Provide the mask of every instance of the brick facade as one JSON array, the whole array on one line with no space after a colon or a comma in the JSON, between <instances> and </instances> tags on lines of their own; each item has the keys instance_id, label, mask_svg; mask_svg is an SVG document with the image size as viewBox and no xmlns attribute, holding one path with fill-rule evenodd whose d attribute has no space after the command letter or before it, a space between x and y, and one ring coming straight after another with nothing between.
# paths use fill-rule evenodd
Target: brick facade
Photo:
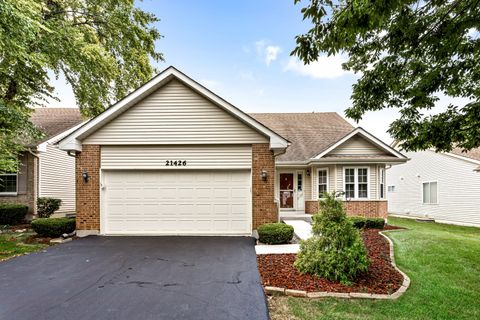
<instances>
[{"instance_id":1,"label":"brick facade","mask_svg":"<svg viewBox=\"0 0 480 320\"><path fill-rule=\"evenodd\" d=\"M275 197L274 193L275 173L275 157L273 151L270 150L268 143L263 144L252 144L252 205L253 223L252 228L255 229L261 224L278 221L278 210L277 205L274 201ZM263 181L261 177L262 170L266 170L268 175L267 181Z\"/></svg>"},{"instance_id":2,"label":"brick facade","mask_svg":"<svg viewBox=\"0 0 480 320\"><path fill-rule=\"evenodd\" d=\"M347 215L352 216L377 217L382 218L387 218L388 212L388 203L385 199L381 201L348 201L344 202L344 206L347 212Z\"/></svg>"},{"instance_id":3,"label":"brick facade","mask_svg":"<svg viewBox=\"0 0 480 320\"><path fill-rule=\"evenodd\" d=\"M17 195L12 196L0 195L0 203L10 203L27 205L29 209L26 218L27 220L31 220L36 214L36 210L38 193L38 158L29 152L26 152L21 155L19 168L17 176Z\"/></svg>"},{"instance_id":4,"label":"brick facade","mask_svg":"<svg viewBox=\"0 0 480 320\"><path fill-rule=\"evenodd\" d=\"M344 201L344 207L348 215L353 216L376 217L387 218L388 209L387 208L387 200L377 201L373 200L371 201ZM305 213L313 214L317 213L319 209L319 205L318 201L305 201Z\"/></svg>"},{"instance_id":5,"label":"brick facade","mask_svg":"<svg viewBox=\"0 0 480 320\"><path fill-rule=\"evenodd\" d=\"M84 230L100 231L100 170L101 148L99 145L83 145L81 153L76 158L76 208L77 212L76 217L76 224L77 232ZM82 177L82 172L88 172L89 179L87 183L85 183Z\"/></svg>"},{"instance_id":6,"label":"brick facade","mask_svg":"<svg viewBox=\"0 0 480 320\"><path fill-rule=\"evenodd\" d=\"M317 213L319 209L319 205L318 201L305 201L305 213L312 214L313 214Z\"/></svg>"}]
</instances>

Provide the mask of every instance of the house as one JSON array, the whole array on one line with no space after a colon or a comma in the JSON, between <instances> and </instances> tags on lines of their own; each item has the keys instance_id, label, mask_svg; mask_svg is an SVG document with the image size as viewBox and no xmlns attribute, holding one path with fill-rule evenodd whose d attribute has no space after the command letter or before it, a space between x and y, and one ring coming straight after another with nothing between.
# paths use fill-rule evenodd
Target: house
<instances>
[{"instance_id":1,"label":"house","mask_svg":"<svg viewBox=\"0 0 480 320\"><path fill-rule=\"evenodd\" d=\"M418 218L431 218L438 222L463 225L480 226L480 147L465 153L458 147L449 152L437 152L430 150L403 153L411 159L408 163L388 169L387 181L388 189L387 195L389 212L395 215Z\"/></svg>"},{"instance_id":2,"label":"house","mask_svg":"<svg viewBox=\"0 0 480 320\"><path fill-rule=\"evenodd\" d=\"M318 199L324 191L346 190L345 200L348 213L372 216L387 216L387 205L385 195L385 166L406 162L406 157L360 128L354 128L335 113L271 114L246 114L173 67L169 67L150 81L69 134L58 142L60 149L76 155L76 188L77 234L83 236L91 234L120 235L163 235L167 234L188 235L248 235L261 224L279 221L279 211L317 212Z\"/></svg>"},{"instance_id":3,"label":"house","mask_svg":"<svg viewBox=\"0 0 480 320\"><path fill-rule=\"evenodd\" d=\"M75 159L53 145L55 141L60 138L82 122L82 118L78 109L74 108L35 108L30 120L44 133L43 139L30 144L26 146L26 151L21 154L18 171L6 174L0 174L0 179L5 182L0 186L0 203L16 203L28 205L30 219L36 214L36 203L38 197L52 197L62 199L61 208L54 215L60 215L75 214L75 176L74 171Z\"/></svg>"}]
</instances>

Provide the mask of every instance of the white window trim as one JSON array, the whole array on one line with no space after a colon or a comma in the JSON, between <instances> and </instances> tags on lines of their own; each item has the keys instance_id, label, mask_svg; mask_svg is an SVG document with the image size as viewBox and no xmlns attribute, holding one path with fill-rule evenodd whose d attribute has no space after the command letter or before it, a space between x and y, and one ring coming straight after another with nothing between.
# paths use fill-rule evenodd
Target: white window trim
<instances>
[{"instance_id":1,"label":"white window trim","mask_svg":"<svg viewBox=\"0 0 480 320\"><path fill-rule=\"evenodd\" d=\"M18 172L16 173L0 174L0 176L16 176L16 191L14 192L0 192L0 196L17 196L18 194Z\"/></svg>"},{"instance_id":2,"label":"white window trim","mask_svg":"<svg viewBox=\"0 0 480 320\"><path fill-rule=\"evenodd\" d=\"M439 203L439 185L437 180L430 180L428 181L422 181L421 184L421 204L424 205L438 205ZM436 189L437 197L436 196L437 200L435 203L425 203L423 197L424 197L423 190L423 185L427 183L429 184L434 183L438 184L437 185L437 191Z\"/></svg>"},{"instance_id":3,"label":"white window trim","mask_svg":"<svg viewBox=\"0 0 480 320\"><path fill-rule=\"evenodd\" d=\"M342 171L343 177L343 189L345 193L343 198L347 199L346 194L346 184L345 173L346 169L354 169L355 182L354 185L354 197L352 198L347 198L350 200L366 200L370 199L370 168L367 166L360 166L356 167L348 166L344 166ZM358 170L360 169L366 169L367 171L367 197L365 198L359 198L358 195Z\"/></svg>"},{"instance_id":4,"label":"white window trim","mask_svg":"<svg viewBox=\"0 0 480 320\"><path fill-rule=\"evenodd\" d=\"M380 168L379 173L379 183L378 188L379 186L378 198L381 199L386 199L387 188L386 185L386 172L385 168ZM383 198L382 195L382 190L383 192ZM383 177L383 182L382 179L382 175ZM383 184L383 188L382 186Z\"/></svg>"},{"instance_id":5,"label":"white window trim","mask_svg":"<svg viewBox=\"0 0 480 320\"><path fill-rule=\"evenodd\" d=\"M319 171L326 171L326 191L327 193L330 192L329 183L329 168L327 167L323 167L325 168L317 168L316 174L317 172L316 186L317 198L319 199L323 199L319 193L319 188L318 188L320 184L319 181Z\"/></svg>"}]
</instances>

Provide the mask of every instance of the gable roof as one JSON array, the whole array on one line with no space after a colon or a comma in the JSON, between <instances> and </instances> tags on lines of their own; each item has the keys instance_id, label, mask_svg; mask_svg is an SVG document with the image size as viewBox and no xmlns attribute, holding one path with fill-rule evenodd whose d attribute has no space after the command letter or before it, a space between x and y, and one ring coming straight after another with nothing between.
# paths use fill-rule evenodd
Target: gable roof
<instances>
[{"instance_id":1,"label":"gable roof","mask_svg":"<svg viewBox=\"0 0 480 320\"><path fill-rule=\"evenodd\" d=\"M453 148L449 153L459 156L467 158L478 161L480 161L480 148L476 148L465 152L460 148Z\"/></svg>"},{"instance_id":2,"label":"gable roof","mask_svg":"<svg viewBox=\"0 0 480 320\"><path fill-rule=\"evenodd\" d=\"M263 135L270 139L270 149L283 150L289 145L289 141L280 135L243 112L186 75L175 68L170 66L141 87L137 89L115 104L108 108L102 113L89 121L68 135L58 142L60 149L69 150L81 151L82 148L81 141L88 136L121 114L140 101L172 80L176 79L185 85L213 103L237 119Z\"/></svg>"},{"instance_id":3,"label":"gable roof","mask_svg":"<svg viewBox=\"0 0 480 320\"><path fill-rule=\"evenodd\" d=\"M48 108L44 107L40 108L35 108L29 120L41 131L46 135L39 141L35 141L35 144L39 144L52 138L82 123L83 119L78 108Z\"/></svg>"},{"instance_id":4,"label":"gable roof","mask_svg":"<svg viewBox=\"0 0 480 320\"><path fill-rule=\"evenodd\" d=\"M338 114L334 112L316 112L312 113L254 113L250 115L288 139L292 143L283 155L277 156L277 161L289 163L302 162L313 162L323 160L331 160L346 161L362 159L369 161L406 161L406 157L363 129L354 127ZM329 155L329 152L333 150L356 135L360 135L369 142L385 152L385 155L350 155L346 154L338 155Z\"/></svg>"},{"instance_id":5,"label":"gable roof","mask_svg":"<svg viewBox=\"0 0 480 320\"><path fill-rule=\"evenodd\" d=\"M336 142L354 129L354 127L338 114L334 112L316 112L312 113L255 113L249 114L258 121L271 128L286 138L292 143L283 155L277 156L277 160L287 162L303 161L313 158L331 145Z\"/></svg>"}]
</instances>

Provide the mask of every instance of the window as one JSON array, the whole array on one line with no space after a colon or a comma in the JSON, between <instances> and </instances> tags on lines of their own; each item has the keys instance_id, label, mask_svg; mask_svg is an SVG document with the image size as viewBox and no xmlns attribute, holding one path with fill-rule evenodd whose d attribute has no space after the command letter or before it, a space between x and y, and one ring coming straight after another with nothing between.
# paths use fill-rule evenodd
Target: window
<instances>
[{"instance_id":1,"label":"window","mask_svg":"<svg viewBox=\"0 0 480 320\"><path fill-rule=\"evenodd\" d=\"M345 168L344 173L344 184L345 196L347 199L352 198L368 198L368 194L369 170L368 168Z\"/></svg>"},{"instance_id":2,"label":"window","mask_svg":"<svg viewBox=\"0 0 480 320\"><path fill-rule=\"evenodd\" d=\"M347 168L349 169L345 169L345 194L346 198L355 198L355 169L351 168Z\"/></svg>"},{"instance_id":3,"label":"window","mask_svg":"<svg viewBox=\"0 0 480 320\"><path fill-rule=\"evenodd\" d=\"M13 193L17 193L17 174L15 173L10 173L8 174L0 174L0 194L3 193L7 194Z\"/></svg>"},{"instance_id":4,"label":"window","mask_svg":"<svg viewBox=\"0 0 480 320\"><path fill-rule=\"evenodd\" d=\"M389 186L388 187L388 192L393 192L391 193L395 192L395 186L393 185Z\"/></svg>"},{"instance_id":5,"label":"window","mask_svg":"<svg viewBox=\"0 0 480 320\"><path fill-rule=\"evenodd\" d=\"M318 197L321 198L322 198L324 193L328 192L328 169L319 169L318 172Z\"/></svg>"},{"instance_id":6,"label":"window","mask_svg":"<svg viewBox=\"0 0 480 320\"><path fill-rule=\"evenodd\" d=\"M381 168L380 171L380 197L381 199L385 198L385 169Z\"/></svg>"},{"instance_id":7,"label":"window","mask_svg":"<svg viewBox=\"0 0 480 320\"><path fill-rule=\"evenodd\" d=\"M437 186L437 182L426 182L424 183L423 184L423 204L436 204L438 203L437 194L438 196L437 190L438 192Z\"/></svg>"},{"instance_id":8,"label":"window","mask_svg":"<svg viewBox=\"0 0 480 320\"><path fill-rule=\"evenodd\" d=\"M302 191L303 189L303 174L301 173L297 173L297 191Z\"/></svg>"}]
</instances>

